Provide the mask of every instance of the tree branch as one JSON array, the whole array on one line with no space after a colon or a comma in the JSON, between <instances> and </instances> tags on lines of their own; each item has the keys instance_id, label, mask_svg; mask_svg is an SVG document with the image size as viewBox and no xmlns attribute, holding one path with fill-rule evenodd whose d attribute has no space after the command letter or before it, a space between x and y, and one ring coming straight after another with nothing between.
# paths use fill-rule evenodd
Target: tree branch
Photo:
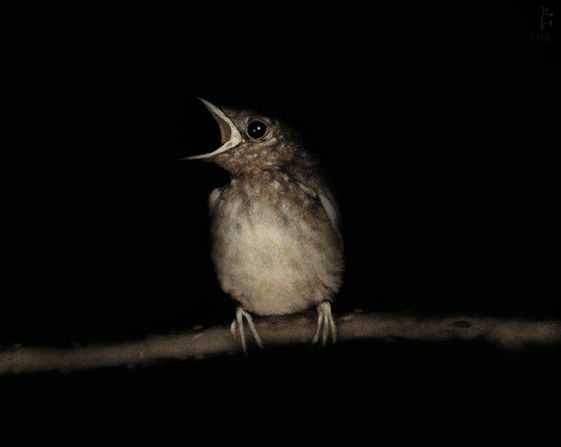
<instances>
[{"instance_id":1,"label":"tree branch","mask_svg":"<svg viewBox=\"0 0 561 447\"><path fill-rule=\"evenodd\" d=\"M162 336L150 336L142 340L108 344L101 344L72 348L30 347L14 347L0 353L0 374L13 374L43 371L67 371L116 366L134 366L166 359L202 358L215 355L241 352L239 342L232 338L229 328L224 326L215 326L202 330L192 330L181 333ZM494 344L506 349L515 349L530 345L552 345L561 343L561 322L557 320L546 320L510 319L475 316L423 317L408 315L384 313L364 313L356 311L340 316L337 320L339 341L346 341L370 339L386 340L399 339L422 341L465 340L482 341ZM278 317L255 318L256 327L266 347L303 344L310 343L316 328L316 316L312 313Z\"/></svg>"}]
</instances>

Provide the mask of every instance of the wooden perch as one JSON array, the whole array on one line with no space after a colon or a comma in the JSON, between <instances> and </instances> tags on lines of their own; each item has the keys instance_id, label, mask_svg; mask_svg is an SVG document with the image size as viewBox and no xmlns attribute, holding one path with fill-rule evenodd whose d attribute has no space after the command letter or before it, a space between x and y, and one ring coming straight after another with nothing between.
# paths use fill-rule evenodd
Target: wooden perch
<instances>
[{"instance_id":1,"label":"wooden perch","mask_svg":"<svg viewBox=\"0 0 561 447\"><path fill-rule=\"evenodd\" d=\"M108 344L101 344L72 348L30 347L14 347L0 353L0 374L12 374L42 371L67 371L116 366L134 366L166 359L202 358L214 355L241 352L240 343L232 338L229 327L216 326L201 330L191 330L183 333L160 336L150 336L142 340ZM536 320L465 316L433 317L422 317L410 315L382 313L364 313L356 311L337 317L338 343L355 340L385 340L400 339L420 341L473 340L488 342L508 349L519 348L530 345L548 345L559 344L561 340L561 322L557 320ZM255 324L265 346L281 346L310 343L315 331L317 321L314 313L278 317L254 318ZM249 335L250 347L252 341Z\"/></svg>"}]
</instances>

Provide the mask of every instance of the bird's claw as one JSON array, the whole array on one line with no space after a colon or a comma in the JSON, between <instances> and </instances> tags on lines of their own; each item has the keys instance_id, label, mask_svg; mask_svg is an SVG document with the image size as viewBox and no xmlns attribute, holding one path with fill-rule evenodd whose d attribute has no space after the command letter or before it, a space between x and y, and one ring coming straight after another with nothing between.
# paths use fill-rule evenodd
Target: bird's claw
<instances>
[{"instance_id":1,"label":"bird's claw","mask_svg":"<svg viewBox=\"0 0 561 447\"><path fill-rule=\"evenodd\" d=\"M333 345L336 341L336 325L331 310L331 305L329 301L324 301L317 306L318 318L317 329L312 341L312 345L315 345L321 339L322 346L326 345L328 338L330 338Z\"/></svg>"},{"instance_id":2,"label":"bird's claw","mask_svg":"<svg viewBox=\"0 0 561 447\"><path fill-rule=\"evenodd\" d=\"M263 344L253 322L251 315L240 307L236 308L236 317L232 322L230 327L231 333L234 339L237 339L237 334L239 331L239 337L241 345L243 351L247 356L247 346L245 336L245 332L243 318L245 318L248 326L258 347L261 349L263 348Z\"/></svg>"}]
</instances>

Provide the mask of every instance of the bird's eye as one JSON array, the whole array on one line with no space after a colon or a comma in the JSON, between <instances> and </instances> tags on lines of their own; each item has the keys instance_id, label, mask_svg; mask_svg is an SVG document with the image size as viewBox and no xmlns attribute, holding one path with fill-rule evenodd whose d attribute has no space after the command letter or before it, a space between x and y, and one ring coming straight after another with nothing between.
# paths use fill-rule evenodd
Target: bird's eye
<instances>
[{"instance_id":1,"label":"bird's eye","mask_svg":"<svg viewBox=\"0 0 561 447\"><path fill-rule=\"evenodd\" d=\"M266 124L260 121L256 120L249 123L247 131L249 136L254 139L258 139L264 136L266 132L267 128Z\"/></svg>"}]
</instances>

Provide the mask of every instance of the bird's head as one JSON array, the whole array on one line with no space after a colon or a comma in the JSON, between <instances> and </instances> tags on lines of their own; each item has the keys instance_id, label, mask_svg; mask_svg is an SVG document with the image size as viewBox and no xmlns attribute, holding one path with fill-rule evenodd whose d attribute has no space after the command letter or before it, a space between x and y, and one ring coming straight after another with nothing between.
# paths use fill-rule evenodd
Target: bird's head
<instances>
[{"instance_id":1,"label":"bird's head","mask_svg":"<svg viewBox=\"0 0 561 447\"><path fill-rule=\"evenodd\" d=\"M219 108L207 101L200 98L218 124L221 136L221 146L213 152L187 157L186 160L205 160L212 161L234 175L275 169L279 169L295 161L300 150L300 144L297 136L283 123L275 119L263 116L247 110L236 110L224 107Z\"/></svg>"}]
</instances>

